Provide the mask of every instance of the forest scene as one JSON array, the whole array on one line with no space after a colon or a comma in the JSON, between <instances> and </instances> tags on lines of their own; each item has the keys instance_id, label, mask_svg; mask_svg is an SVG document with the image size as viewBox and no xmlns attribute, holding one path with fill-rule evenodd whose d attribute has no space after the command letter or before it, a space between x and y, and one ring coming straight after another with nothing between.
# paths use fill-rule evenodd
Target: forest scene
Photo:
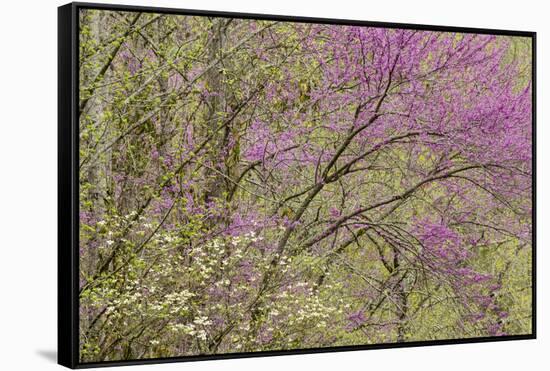
<instances>
[{"instance_id":1,"label":"forest scene","mask_svg":"<svg viewBox=\"0 0 550 371\"><path fill-rule=\"evenodd\" d=\"M79 9L79 316L80 362L90 362L300 349L531 334L532 328L532 44L528 37L153 13Z\"/></svg>"}]
</instances>

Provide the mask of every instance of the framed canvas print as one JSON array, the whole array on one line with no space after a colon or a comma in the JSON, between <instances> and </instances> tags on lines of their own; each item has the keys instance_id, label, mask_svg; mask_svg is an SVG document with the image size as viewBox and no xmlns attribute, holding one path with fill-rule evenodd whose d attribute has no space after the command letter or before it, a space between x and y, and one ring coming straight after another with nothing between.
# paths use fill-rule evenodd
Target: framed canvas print
<instances>
[{"instance_id":1,"label":"framed canvas print","mask_svg":"<svg viewBox=\"0 0 550 371\"><path fill-rule=\"evenodd\" d=\"M444 344L535 338L535 33L528 32L77 3L59 7L59 285L59 363L71 368Z\"/></svg>"}]
</instances>

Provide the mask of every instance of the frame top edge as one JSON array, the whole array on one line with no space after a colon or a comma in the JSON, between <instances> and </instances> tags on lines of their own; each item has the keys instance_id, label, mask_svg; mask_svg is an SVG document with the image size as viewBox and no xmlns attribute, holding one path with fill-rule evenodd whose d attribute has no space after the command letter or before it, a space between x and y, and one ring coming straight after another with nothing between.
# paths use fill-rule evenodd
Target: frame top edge
<instances>
[{"instance_id":1,"label":"frame top edge","mask_svg":"<svg viewBox=\"0 0 550 371\"><path fill-rule=\"evenodd\" d=\"M206 10L179 8L157 7L153 6L131 5L101 3L81 2L72 2L59 6L59 8L69 5L78 9L90 9L120 11L126 11L169 14L195 16L207 16L231 18L246 19L251 19L292 22L299 23L310 23L329 24L349 26L377 27L395 29L413 29L423 31L468 33L523 37L536 39L536 31L495 29L488 28L434 25L392 22L361 20L357 20L338 18L331 18L300 16L293 16L277 14L272 14Z\"/></svg>"}]
</instances>

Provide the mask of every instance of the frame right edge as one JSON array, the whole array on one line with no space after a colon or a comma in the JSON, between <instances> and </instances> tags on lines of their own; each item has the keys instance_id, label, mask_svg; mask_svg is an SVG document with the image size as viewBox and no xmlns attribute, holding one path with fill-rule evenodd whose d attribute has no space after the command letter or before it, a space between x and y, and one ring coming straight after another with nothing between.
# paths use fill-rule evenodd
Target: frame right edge
<instances>
[{"instance_id":1,"label":"frame right edge","mask_svg":"<svg viewBox=\"0 0 550 371\"><path fill-rule=\"evenodd\" d=\"M532 319L531 334L533 339L537 339L537 252L537 152L537 145L536 141L537 135L537 52L537 33L533 31L531 35L532 45L532 63L531 67L532 71L531 78L532 84L531 88L532 100L532 221L532 247L531 270L532 292Z\"/></svg>"}]
</instances>

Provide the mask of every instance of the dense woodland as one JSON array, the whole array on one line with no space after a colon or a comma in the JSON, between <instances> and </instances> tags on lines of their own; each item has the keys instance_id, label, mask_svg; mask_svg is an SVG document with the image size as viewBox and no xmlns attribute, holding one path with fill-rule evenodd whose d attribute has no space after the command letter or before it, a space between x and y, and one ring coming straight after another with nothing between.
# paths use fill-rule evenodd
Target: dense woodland
<instances>
[{"instance_id":1,"label":"dense woodland","mask_svg":"<svg viewBox=\"0 0 550 371\"><path fill-rule=\"evenodd\" d=\"M532 149L531 42L529 38L333 25L81 9L79 40L80 102L80 360L84 362L274 350L527 334L531 333Z\"/></svg>"}]
</instances>

